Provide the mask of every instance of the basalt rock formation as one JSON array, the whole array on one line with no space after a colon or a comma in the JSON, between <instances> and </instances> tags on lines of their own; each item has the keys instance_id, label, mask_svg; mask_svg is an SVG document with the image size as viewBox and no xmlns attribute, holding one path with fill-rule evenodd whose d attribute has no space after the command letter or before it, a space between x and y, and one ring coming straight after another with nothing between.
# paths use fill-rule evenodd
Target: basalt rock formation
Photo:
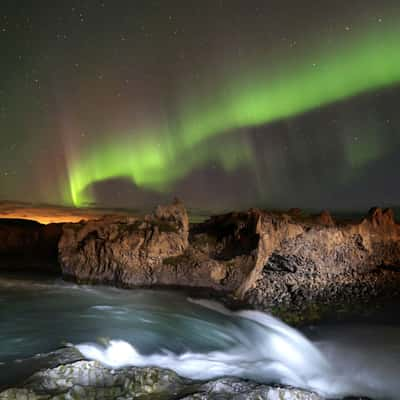
<instances>
[{"instance_id":1,"label":"basalt rock formation","mask_svg":"<svg viewBox=\"0 0 400 400\"><path fill-rule=\"evenodd\" d=\"M21 269L37 271L37 270L58 271L58 251L57 246L62 233L62 224L51 224L45 225L32 221L21 219L0 219L0 270L10 270Z\"/></svg>"},{"instance_id":2,"label":"basalt rock formation","mask_svg":"<svg viewBox=\"0 0 400 400\"><path fill-rule=\"evenodd\" d=\"M317 216L306 216L299 210L283 213L275 213L252 209L246 212L236 212L213 217L202 223L194 224L189 228L188 217L182 204L178 202L168 207L158 207L154 214L141 218L112 218L65 225L63 234L59 243L59 258L63 274L81 282L95 282L110 283L128 287L143 286L173 286L205 288L232 295L262 309L281 304L302 306L308 302L330 300L342 297L357 296L370 296L386 290L398 291L400 279L400 226L396 224L392 210L372 209L367 217L358 222L336 222L327 211Z\"/></svg>"},{"instance_id":3,"label":"basalt rock formation","mask_svg":"<svg viewBox=\"0 0 400 400\"><path fill-rule=\"evenodd\" d=\"M400 289L400 226L395 222L392 210L375 208L369 212L367 217L358 222L336 223L325 215L322 224L321 217L304 221L287 221L289 225L295 224L298 229L298 234L285 236L273 250L269 248L260 261L260 268L253 270L255 279L249 281L244 296L248 302L262 309L269 309L273 305L287 305L300 308L313 302L351 301L360 298L370 298L386 292L390 294L399 293ZM265 243L271 243L270 236L264 234L261 239ZM265 232L265 228L260 229Z\"/></svg>"}]
</instances>

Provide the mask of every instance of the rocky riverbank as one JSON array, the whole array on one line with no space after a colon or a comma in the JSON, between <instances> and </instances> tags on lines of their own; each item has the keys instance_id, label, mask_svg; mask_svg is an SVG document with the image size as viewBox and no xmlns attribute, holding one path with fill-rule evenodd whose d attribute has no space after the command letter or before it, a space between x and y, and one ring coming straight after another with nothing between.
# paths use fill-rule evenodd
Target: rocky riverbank
<instances>
[{"instance_id":1,"label":"rocky riverbank","mask_svg":"<svg viewBox=\"0 0 400 400\"><path fill-rule=\"evenodd\" d=\"M392 210L372 209L366 217L356 221L335 221L328 212L315 216L305 216L299 209L288 212L271 212L255 209L244 212L235 212L212 217L202 223L190 224L185 208L180 202L167 206L159 206L154 213L143 217L125 216L112 216L76 223L43 225L29 221L11 220L0 220L0 258L2 267L20 264L21 257L34 263L33 270L44 261L55 269L60 268L64 277L82 283L101 283L130 288L137 287L158 287L185 288L192 292L211 293L227 300L264 310L303 310L316 305L370 300L376 296L398 294L400 286L400 226L395 222ZM14 264L9 260L18 260Z\"/></svg>"},{"instance_id":2,"label":"rocky riverbank","mask_svg":"<svg viewBox=\"0 0 400 400\"><path fill-rule=\"evenodd\" d=\"M307 309L322 305L372 300L381 295L393 295L399 292L400 274L400 228L390 210L372 209L368 215L358 221L336 221L326 212L317 216L306 216L298 210L282 213L253 210L216 216L201 223L190 224L183 204L176 203L170 206L158 207L153 214L143 217L115 216L69 224L47 226L34 223L9 220L0 221L0 261L26 254L31 261L58 260L57 267L66 278L83 283L103 283L126 287L178 287L221 296L227 303L237 302L263 310L272 310L282 317L288 310L298 315L305 315ZM38 355L26 362L27 377L0 389L0 400L93 398L148 399L320 399L319 395L307 391L286 387L271 386L235 378L222 378L209 381L196 381L184 378L171 371L158 368L144 368L128 367L113 370L93 361L86 360L71 347L45 356ZM35 272L38 262L28 265Z\"/></svg>"},{"instance_id":3,"label":"rocky riverbank","mask_svg":"<svg viewBox=\"0 0 400 400\"><path fill-rule=\"evenodd\" d=\"M216 399L247 400L255 399L273 400L277 399L294 400L317 400L321 399L320 395L303 390L287 387L269 386L235 378L222 378L210 381L195 381L183 378L170 370L149 367L145 368L128 367L119 369L106 368L97 362L83 360L80 354L72 348L65 348L50 354L40 356L42 364L49 364L45 367L35 372L22 384L7 388L0 392L0 400L17 400L84 399L88 400L109 399L170 400L174 399L189 400L212 400Z\"/></svg>"},{"instance_id":4,"label":"rocky riverbank","mask_svg":"<svg viewBox=\"0 0 400 400\"><path fill-rule=\"evenodd\" d=\"M268 310L279 307L300 310L312 305L372 298L381 294L396 294L400 287L400 226L395 222L392 210L372 209L366 217L359 221L335 221L328 212L315 216L305 216L297 210L286 213L276 213L253 209L246 212L232 213L212 217L204 222L189 226L188 216L183 204L177 203L168 207L158 207L154 214L141 218L113 218L65 225L59 245L59 260L64 275L79 282L90 283L106 283L126 287L145 287L168 286L210 290L231 299L235 299L259 309Z\"/></svg>"}]
</instances>

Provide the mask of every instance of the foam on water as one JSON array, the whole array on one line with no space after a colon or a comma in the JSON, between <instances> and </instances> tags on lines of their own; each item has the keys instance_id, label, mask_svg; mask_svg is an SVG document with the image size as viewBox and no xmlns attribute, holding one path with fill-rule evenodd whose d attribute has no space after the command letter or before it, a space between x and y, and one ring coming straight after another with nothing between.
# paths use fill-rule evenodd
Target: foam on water
<instances>
[{"instance_id":1,"label":"foam on water","mask_svg":"<svg viewBox=\"0 0 400 400\"><path fill-rule=\"evenodd\" d=\"M257 311L247 311L231 312L218 303L208 301L190 300L194 303L245 323L231 326L228 333L223 325L219 327L213 326L212 334L230 338L234 345L223 351L201 352L194 352L188 351L180 354L165 350L150 354L141 354L134 345L122 340L111 340L106 347L95 344L86 343L77 345L78 350L88 359L96 360L109 367L116 368L127 366L153 366L172 369L181 376L194 379L209 379L225 376L234 376L251 379L267 383L273 382L296 386L316 391L324 395L335 396L343 396L349 394L363 394L363 387L340 374L327 360L318 348L297 331L271 316Z\"/></svg>"}]
</instances>

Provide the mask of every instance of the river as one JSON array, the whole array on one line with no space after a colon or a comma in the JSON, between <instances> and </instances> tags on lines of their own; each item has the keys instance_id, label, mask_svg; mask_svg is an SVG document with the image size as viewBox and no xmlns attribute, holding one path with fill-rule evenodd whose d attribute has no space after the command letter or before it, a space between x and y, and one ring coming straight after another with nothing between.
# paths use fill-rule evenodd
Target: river
<instances>
[{"instance_id":1,"label":"river","mask_svg":"<svg viewBox=\"0 0 400 400\"><path fill-rule=\"evenodd\" d=\"M30 360L29 365L34 369L35 355L52 351L67 343L76 345L87 358L95 359L111 367L152 365L173 369L180 375L197 379L207 379L227 375L237 376L267 383L281 383L311 389L331 398L341 398L347 395L362 395L377 399L400 399L400 380L398 376L400 364L400 316L398 304L389 304L366 318L356 317L342 321L328 320L303 327L300 332L264 313L253 311L231 312L219 304L208 300L194 300L181 293L153 290L127 290L98 286L79 286L54 277L29 278L1 275L0 280L0 388L16 382L28 376L26 359Z\"/></svg>"}]
</instances>

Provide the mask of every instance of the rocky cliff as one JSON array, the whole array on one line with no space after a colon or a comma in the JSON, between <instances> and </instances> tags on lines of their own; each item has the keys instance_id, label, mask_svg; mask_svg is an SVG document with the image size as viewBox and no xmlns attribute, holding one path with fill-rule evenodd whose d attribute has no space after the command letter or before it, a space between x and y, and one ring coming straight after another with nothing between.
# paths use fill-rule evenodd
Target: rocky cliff
<instances>
[{"instance_id":1,"label":"rocky cliff","mask_svg":"<svg viewBox=\"0 0 400 400\"><path fill-rule=\"evenodd\" d=\"M189 225L187 213L182 204L177 203L168 207L159 206L153 214L140 219L133 217L107 217L103 219L73 224L64 225L63 234L59 243L59 258L62 269L64 275L75 279L80 282L91 282L112 283L124 286L147 286L161 284L185 284L189 274L183 270L180 274L172 268L168 268L163 264L163 260L172 257L180 256L188 246L188 237Z\"/></svg>"},{"instance_id":2,"label":"rocky cliff","mask_svg":"<svg viewBox=\"0 0 400 400\"><path fill-rule=\"evenodd\" d=\"M398 294L400 290L400 226L395 222L393 213L390 209L382 210L374 207L360 222L336 223L326 214L313 219L298 220L281 216L286 222L270 231L271 223L264 216L261 220L258 262L240 292L248 302L262 309L269 309L273 305L288 305L299 308L309 303L328 303L336 301L350 301L362 298L367 299L379 294ZM281 234L282 230L287 230L287 234Z\"/></svg>"},{"instance_id":3,"label":"rocky cliff","mask_svg":"<svg viewBox=\"0 0 400 400\"><path fill-rule=\"evenodd\" d=\"M189 226L187 213L183 205L178 202L168 207L158 207L154 214L141 218L112 218L65 225L59 245L59 258L63 274L81 282L95 282L110 283L128 287L143 286L173 286L205 288L232 295L263 309L279 304L300 305L310 302L352 296L369 296L385 290L397 290L400 279L400 226L395 223L392 210L372 209L367 217L358 222L335 222L327 211L317 216L304 216L299 209L285 213L275 213L254 209L244 212L227 214L213 217L202 223Z\"/></svg>"}]
</instances>

